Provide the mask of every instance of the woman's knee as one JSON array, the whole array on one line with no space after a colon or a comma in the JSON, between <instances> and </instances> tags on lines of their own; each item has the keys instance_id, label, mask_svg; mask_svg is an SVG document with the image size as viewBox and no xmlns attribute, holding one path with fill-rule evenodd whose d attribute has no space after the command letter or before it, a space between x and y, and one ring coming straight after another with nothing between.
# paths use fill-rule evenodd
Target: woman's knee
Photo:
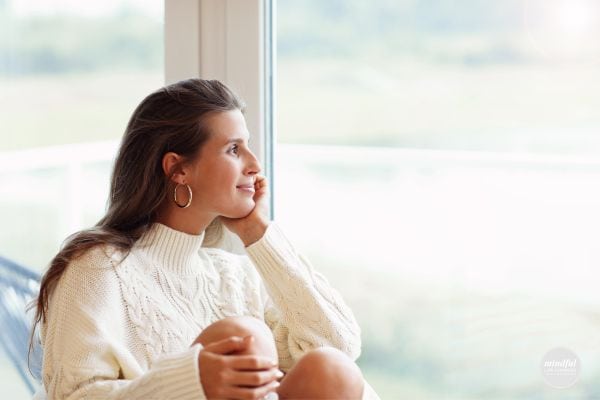
<instances>
[{"instance_id":1,"label":"woman's knee","mask_svg":"<svg viewBox=\"0 0 600 400\"><path fill-rule=\"evenodd\" d=\"M321 347L313 350L305 354L298 362L294 368L296 373L303 376L305 382L311 382L313 386L311 389L311 395L318 393L319 398L337 398L360 399L362 396L364 381L360 368L344 353L332 347Z\"/></svg>"},{"instance_id":2,"label":"woman's knee","mask_svg":"<svg viewBox=\"0 0 600 400\"><path fill-rule=\"evenodd\" d=\"M276 357L277 354L272 332L264 322L256 318L247 316L236 316L234 317L227 317L215 322L204 329L197 340L204 346L216 341L222 340L232 336L238 336L242 337L252 335L254 340L249 349L238 354L258 354L272 356Z\"/></svg>"},{"instance_id":3,"label":"woman's knee","mask_svg":"<svg viewBox=\"0 0 600 400\"><path fill-rule=\"evenodd\" d=\"M313 367L320 370L328 376L335 376L339 375L343 377L351 377L356 379L362 381L363 377L359 367L343 352L333 347L322 347L313 350L307 354L308 358L306 361L309 361Z\"/></svg>"}]
</instances>

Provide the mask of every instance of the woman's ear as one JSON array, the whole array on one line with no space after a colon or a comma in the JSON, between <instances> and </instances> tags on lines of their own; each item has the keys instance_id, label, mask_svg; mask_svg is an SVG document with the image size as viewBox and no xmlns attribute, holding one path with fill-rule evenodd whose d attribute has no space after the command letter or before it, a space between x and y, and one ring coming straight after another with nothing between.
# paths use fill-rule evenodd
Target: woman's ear
<instances>
[{"instance_id":1,"label":"woman's ear","mask_svg":"<svg viewBox=\"0 0 600 400\"><path fill-rule=\"evenodd\" d=\"M162 161L162 168L165 175L169 177L172 182L179 184L186 184L186 171L184 167L184 161L183 157L176 153L172 152L168 152L163 156Z\"/></svg>"}]
</instances>

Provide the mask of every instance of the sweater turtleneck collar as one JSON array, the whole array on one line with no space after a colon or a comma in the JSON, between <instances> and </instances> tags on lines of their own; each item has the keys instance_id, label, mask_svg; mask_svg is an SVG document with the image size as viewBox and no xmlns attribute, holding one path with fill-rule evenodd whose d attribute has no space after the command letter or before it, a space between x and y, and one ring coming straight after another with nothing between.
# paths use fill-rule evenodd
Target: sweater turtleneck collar
<instances>
[{"instance_id":1,"label":"sweater turtleneck collar","mask_svg":"<svg viewBox=\"0 0 600 400\"><path fill-rule=\"evenodd\" d=\"M147 254L151 260L157 264L161 269L169 270L178 274L187 274L192 272L198 268L199 259L198 254L204 238L204 231L198 235L193 235L178 231L160 223L154 223L150 228L136 243L135 247Z\"/></svg>"}]
</instances>

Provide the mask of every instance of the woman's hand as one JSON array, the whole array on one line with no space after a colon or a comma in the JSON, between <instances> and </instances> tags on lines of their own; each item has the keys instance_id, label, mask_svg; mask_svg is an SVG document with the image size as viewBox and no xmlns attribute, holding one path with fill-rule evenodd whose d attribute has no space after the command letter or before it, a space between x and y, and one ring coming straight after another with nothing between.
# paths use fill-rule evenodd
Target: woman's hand
<instances>
[{"instance_id":1,"label":"woman's hand","mask_svg":"<svg viewBox=\"0 0 600 400\"><path fill-rule=\"evenodd\" d=\"M242 218L231 218L221 217L224 225L231 231L240 237L246 247L259 240L264 234L269 223L268 210L268 186L266 178L260 175L256 175L256 179L254 185L255 192L253 198L255 206L251 212L246 216Z\"/></svg>"},{"instance_id":2,"label":"woman's hand","mask_svg":"<svg viewBox=\"0 0 600 400\"><path fill-rule=\"evenodd\" d=\"M206 395L208 399L237 399L241 400L252 399L261 399L270 392L275 392L279 384L278 379L284 375L277 369L277 360L255 355L236 355L231 353L245 350L251 343L254 337L248 336L244 338L233 336L223 340L209 344L201 350L199 357L200 380Z\"/></svg>"}]
</instances>

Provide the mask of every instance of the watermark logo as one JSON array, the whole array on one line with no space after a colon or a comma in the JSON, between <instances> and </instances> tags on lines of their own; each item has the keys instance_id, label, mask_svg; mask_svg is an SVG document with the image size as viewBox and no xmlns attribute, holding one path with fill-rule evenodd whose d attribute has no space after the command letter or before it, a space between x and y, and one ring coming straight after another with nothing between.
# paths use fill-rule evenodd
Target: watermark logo
<instances>
[{"instance_id":1,"label":"watermark logo","mask_svg":"<svg viewBox=\"0 0 600 400\"><path fill-rule=\"evenodd\" d=\"M568 388L574 385L577 381L580 375L581 369L581 362L577 355L569 349L562 347L557 347L547 352L542 358L540 367L543 379L550 387L561 389Z\"/></svg>"}]
</instances>

